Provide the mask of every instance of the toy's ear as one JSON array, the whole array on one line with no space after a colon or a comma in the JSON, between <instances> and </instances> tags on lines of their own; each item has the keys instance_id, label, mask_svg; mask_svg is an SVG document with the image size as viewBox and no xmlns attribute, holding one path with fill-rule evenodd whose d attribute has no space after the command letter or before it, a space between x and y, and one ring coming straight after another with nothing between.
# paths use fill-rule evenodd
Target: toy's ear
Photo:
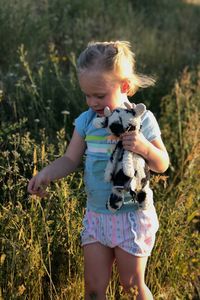
<instances>
[{"instance_id":1,"label":"toy's ear","mask_svg":"<svg viewBox=\"0 0 200 300\"><path fill-rule=\"evenodd\" d=\"M146 106L144 104L140 103L141 104L137 104L134 109L136 113L136 116L142 116L146 110Z\"/></svg>"},{"instance_id":2,"label":"toy's ear","mask_svg":"<svg viewBox=\"0 0 200 300\"><path fill-rule=\"evenodd\" d=\"M109 107L107 105L104 109L104 113L105 117L109 117L111 115L111 111Z\"/></svg>"},{"instance_id":3,"label":"toy's ear","mask_svg":"<svg viewBox=\"0 0 200 300\"><path fill-rule=\"evenodd\" d=\"M137 106L133 103L124 102L124 104L128 110L131 110L135 108Z\"/></svg>"}]
</instances>

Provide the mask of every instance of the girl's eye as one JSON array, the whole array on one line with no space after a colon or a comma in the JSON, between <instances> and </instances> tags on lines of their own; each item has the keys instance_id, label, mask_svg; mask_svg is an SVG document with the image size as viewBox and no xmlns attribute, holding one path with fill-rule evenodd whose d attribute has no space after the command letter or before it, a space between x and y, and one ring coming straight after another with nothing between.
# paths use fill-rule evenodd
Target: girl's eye
<instances>
[{"instance_id":1,"label":"girl's eye","mask_svg":"<svg viewBox=\"0 0 200 300\"><path fill-rule=\"evenodd\" d=\"M97 95L97 98L102 99L106 96L104 95Z\"/></svg>"},{"instance_id":2,"label":"girl's eye","mask_svg":"<svg viewBox=\"0 0 200 300\"><path fill-rule=\"evenodd\" d=\"M99 99L102 99L106 96L104 95L97 95L99 94L93 96ZM84 94L86 98L87 99L91 97L94 97L86 94Z\"/></svg>"}]
</instances>

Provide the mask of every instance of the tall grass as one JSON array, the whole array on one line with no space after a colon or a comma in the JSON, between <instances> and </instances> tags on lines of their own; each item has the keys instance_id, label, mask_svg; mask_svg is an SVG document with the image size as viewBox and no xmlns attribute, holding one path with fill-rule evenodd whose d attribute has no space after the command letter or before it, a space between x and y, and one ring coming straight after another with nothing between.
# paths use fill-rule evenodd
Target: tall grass
<instances>
[{"instance_id":1,"label":"tall grass","mask_svg":"<svg viewBox=\"0 0 200 300\"><path fill-rule=\"evenodd\" d=\"M156 88L138 92L133 101L145 102L159 117L163 138L169 152L171 163L169 170L165 175L153 176L152 183L155 193L155 203L159 216L160 226L155 247L149 262L146 276L147 282L157 299L172 300L198 299L200 296L198 263L199 259L199 183L200 138L199 133L200 78L197 64L199 60L199 6L194 6L184 1L154 1L154 5L149 1L126 0L120 2L116 0L74 1L63 0L43 1L22 1L0 0L0 38L1 42L0 55L0 216L0 300L20 299L42 300L53 299L84 299L82 251L79 238L86 199L82 179L82 167L75 173L49 187L49 196L43 200L26 194L28 179L45 165L64 153L71 135L74 118L86 107L81 93L77 85L75 66L76 57L89 40L128 39L135 45L139 72L158 75L158 83ZM114 267L112 280L108 289L108 300L127 299L120 288L118 275Z\"/></svg>"},{"instance_id":2,"label":"tall grass","mask_svg":"<svg viewBox=\"0 0 200 300\"><path fill-rule=\"evenodd\" d=\"M81 221L84 211L85 196L83 191L82 174L81 169L67 178L53 184L50 188L48 198L41 200L33 196L27 196L26 189L28 177L57 156L62 155L66 145L64 128L58 133L55 145L50 143L44 131L40 132L40 142L36 142L23 128L21 123L20 132L18 127L10 128L7 144L2 144L2 155L0 160L1 170L1 212L0 216L1 230L1 271L0 276L2 299L83 299L83 267L79 236L81 229ZM200 159L199 152L200 133L198 128L199 116L199 84L196 73L185 72L180 82L177 82L171 94L162 99L162 105L163 115L161 119L163 133L172 161L168 180L162 176L156 176L152 181L155 190L156 204L160 221L160 227L154 251L149 263L147 275L147 281L157 299L190 299L199 293L198 270L197 266L199 259L199 238L197 233L199 185L199 171L197 167ZM120 289L118 277L115 270L108 292L108 299L123 299ZM181 110L181 118L177 117Z\"/></svg>"},{"instance_id":3,"label":"tall grass","mask_svg":"<svg viewBox=\"0 0 200 300\"><path fill-rule=\"evenodd\" d=\"M200 24L199 20L200 6L195 6L180 0L160 1L155 0L153 4L149 1L126 0L120 3L116 0L74 1L65 0L41 1L24 1L0 0L0 21L1 25L0 36L1 43L0 52L0 87L5 94L1 104L6 111L6 116L16 120L27 115L27 110L30 119L40 119L41 129L44 125L57 130L61 127L58 116L61 110L72 110L76 116L84 108L80 92L77 88L77 84L73 67L76 57L90 40L104 40L117 39L130 40L136 53L138 71L156 76L158 79L156 87L138 92L136 99L154 107L154 111L159 112L159 99L170 92L174 82L186 65L195 66L199 61L199 38ZM53 124L45 124L44 119L48 120L50 116Z\"/></svg>"},{"instance_id":4,"label":"tall grass","mask_svg":"<svg viewBox=\"0 0 200 300\"><path fill-rule=\"evenodd\" d=\"M199 298L199 273L198 264L200 256L199 247L200 243L199 234L199 196L200 188L199 181L200 143L200 130L198 125L200 116L200 92L199 71L195 72L189 72L186 68L180 80L176 82L171 94L162 99L162 115L161 122L164 136L171 159L171 166L169 172L169 176L168 185L164 191L158 189L156 197L157 201L156 204L159 215L161 225L153 255L150 262L150 268L147 277L151 286L158 298L165 299L175 299L175 295L178 299L194 299L194 292ZM155 273L152 275L152 268Z\"/></svg>"},{"instance_id":5,"label":"tall grass","mask_svg":"<svg viewBox=\"0 0 200 300\"><path fill-rule=\"evenodd\" d=\"M79 236L83 211L84 196L81 175L78 171L74 180L75 173L66 179L56 183L50 188L48 199L41 200L33 196L28 196L26 191L27 179L31 174L31 169L35 172L56 155L63 155L64 135L64 129L58 134L57 144L58 146L56 150L53 144L48 144L43 132L41 144L37 144L32 138L31 140L29 133L20 134L15 132L15 139L13 143L14 134L10 136L6 150L2 152L1 163L1 178L0 182L3 194L1 198L1 212L0 216L1 222L1 269L0 276L2 299L41 299L61 299L61 295L68 294L72 288L74 277L80 282L79 288L76 295L73 290L74 298L69 299L78 299L83 292L81 279L82 269L82 259L80 254L81 250L79 244ZM31 159L33 163L31 167L30 163Z\"/></svg>"}]
</instances>

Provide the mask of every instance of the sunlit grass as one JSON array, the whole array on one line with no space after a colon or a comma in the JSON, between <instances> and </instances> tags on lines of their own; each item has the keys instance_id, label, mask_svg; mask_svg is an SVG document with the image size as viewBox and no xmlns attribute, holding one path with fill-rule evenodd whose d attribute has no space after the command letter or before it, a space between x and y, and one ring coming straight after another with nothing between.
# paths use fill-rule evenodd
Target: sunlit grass
<instances>
[{"instance_id":1,"label":"sunlit grass","mask_svg":"<svg viewBox=\"0 0 200 300\"><path fill-rule=\"evenodd\" d=\"M4 131L7 130L8 138L7 144L2 144L1 169L1 211L0 215L1 229L1 257L0 287L3 299L50 299L83 299L84 295L82 251L80 244L81 221L84 213L85 197L81 169L67 178L59 181L50 186L48 198L42 200L34 196L29 196L26 191L28 179L51 160L63 154L67 146L64 128L58 132L54 145L50 143L44 131L37 132L41 139L37 143L24 129L24 122L20 125L15 125L2 129L0 137L4 137ZM197 78L197 73L189 73L186 69L180 81L176 83L172 93L163 99L161 125L164 138L171 157L171 165L168 174L152 177L152 183L155 193L156 206L160 222L160 226L155 247L149 262L146 277L149 286L157 299L173 300L175 296L179 299L191 299L192 295L198 291L198 267L199 255L198 248L200 244L199 238L197 233L199 185L199 171L197 167L199 163L200 132L198 127L199 117L199 82ZM113 277L108 290L108 299L129 299L121 290L117 273L114 268Z\"/></svg>"},{"instance_id":2,"label":"sunlit grass","mask_svg":"<svg viewBox=\"0 0 200 300\"><path fill-rule=\"evenodd\" d=\"M71 300L84 299L83 260L80 242L81 223L86 199L84 191L82 165L77 172L49 186L49 196L42 200L27 194L28 180L40 169L65 152L72 132L74 118L86 107L77 84L75 65L76 57L90 39L106 40L115 39L130 40L136 50L139 71L157 75L158 82L155 88L138 93L134 100L150 105L159 118L163 139L169 152L171 164L166 174L153 176L152 181L160 225L154 250L148 264L146 280L156 300L187 300L200 298L198 264L200 259L199 220L199 190L200 139L199 124L200 84L198 62L198 11L197 1L156 1L153 7L149 1L123 1L111 0L105 10L104 1L97 0L95 5L90 1L49 1L2 1L0 8L0 20L2 25L0 31L2 65L0 83L0 190L0 300L28 299L35 300ZM107 292L109 300L134 299L136 292L134 288L131 296L125 295L120 286L116 268L114 267L112 279ZM180 77L181 70L187 65L192 66L185 69Z\"/></svg>"},{"instance_id":3,"label":"sunlit grass","mask_svg":"<svg viewBox=\"0 0 200 300\"><path fill-rule=\"evenodd\" d=\"M182 0L185 2L189 4L198 5L200 5L200 0Z\"/></svg>"}]
</instances>

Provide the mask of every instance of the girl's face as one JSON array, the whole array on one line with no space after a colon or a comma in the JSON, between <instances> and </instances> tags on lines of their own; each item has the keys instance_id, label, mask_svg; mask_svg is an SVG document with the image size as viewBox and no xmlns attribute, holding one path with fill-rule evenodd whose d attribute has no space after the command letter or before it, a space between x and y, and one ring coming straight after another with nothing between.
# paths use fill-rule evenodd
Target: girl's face
<instances>
[{"instance_id":1,"label":"girl's face","mask_svg":"<svg viewBox=\"0 0 200 300\"><path fill-rule=\"evenodd\" d=\"M110 80L101 74L102 73L86 71L79 75L79 83L82 90L86 97L87 105L100 116L104 116L104 109L107 105L111 111L116 108L122 106L125 101L127 101L127 96L125 92L123 92L121 83Z\"/></svg>"}]
</instances>

